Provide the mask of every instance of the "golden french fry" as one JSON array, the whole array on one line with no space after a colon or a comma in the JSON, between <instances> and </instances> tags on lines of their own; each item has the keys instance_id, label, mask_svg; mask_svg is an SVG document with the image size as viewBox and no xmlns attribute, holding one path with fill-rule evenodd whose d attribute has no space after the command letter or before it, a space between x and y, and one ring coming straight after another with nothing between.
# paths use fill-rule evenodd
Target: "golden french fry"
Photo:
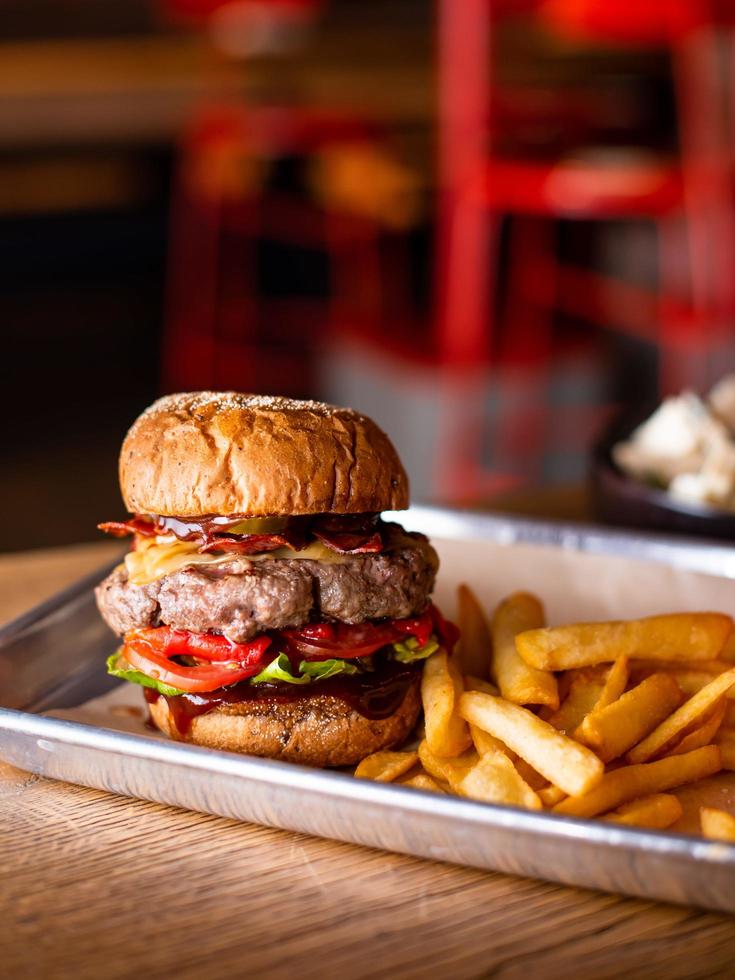
<instances>
[{"instance_id":1,"label":"golden french fry","mask_svg":"<svg viewBox=\"0 0 735 980\"><path fill-rule=\"evenodd\" d=\"M587 792L602 779L604 768L602 762L588 749L563 735L525 708L481 692L467 692L460 697L459 710L462 717L498 738L548 780L570 794L581 794Z\"/></svg>"},{"instance_id":2,"label":"golden french fry","mask_svg":"<svg viewBox=\"0 0 735 980\"><path fill-rule=\"evenodd\" d=\"M730 842L735 842L735 816L723 810L709 807L701 807L700 816L702 832L706 838Z\"/></svg>"},{"instance_id":3,"label":"golden french fry","mask_svg":"<svg viewBox=\"0 0 735 980\"><path fill-rule=\"evenodd\" d=\"M727 639L722 649L718 655L720 659L728 663L735 663L735 631L733 631Z\"/></svg>"},{"instance_id":4,"label":"golden french fry","mask_svg":"<svg viewBox=\"0 0 735 980\"><path fill-rule=\"evenodd\" d=\"M492 751L502 751L510 757L515 754L497 738L473 724L470 724L470 734L475 748L480 756Z\"/></svg>"},{"instance_id":5,"label":"golden french fry","mask_svg":"<svg viewBox=\"0 0 735 980\"><path fill-rule=\"evenodd\" d=\"M718 743L718 747L720 751L721 757L722 768L729 771L735 771L735 742L731 741L724 743Z\"/></svg>"},{"instance_id":6,"label":"golden french fry","mask_svg":"<svg viewBox=\"0 0 735 980\"><path fill-rule=\"evenodd\" d=\"M666 753L669 756L684 754L692 750L711 743L714 739L723 719L725 708L725 698L721 697L707 716L703 718L701 724L687 734Z\"/></svg>"},{"instance_id":7,"label":"golden french fry","mask_svg":"<svg viewBox=\"0 0 735 980\"><path fill-rule=\"evenodd\" d=\"M354 777L384 782L391 782L407 772L418 762L418 752L381 751L372 754L363 759L355 769Z\"/></svg>"},{"instance_id":8,"label":"golden french fry","mask_svg":"<svg viewBox=\"0 0 735 980\"><path fill-rule=\"evenodd\" d=\"M557 786L551 785L538 789L537 793L545 807L553 807L567 797L567 794Z\"/></svg>"},{"instance_id":9,"label":"golden french fry","mask_svg":"<svg viewBox=\"0 0 735 980\"><path fill-rule=\"evenodd\" d=\"M636 620L577 624L553 628L530 630L516 636L516 646L521 657L530 665L539 669L558 670L594 665L611 661L623 656L671 661L714 660L724 645L732 628L732 617L717 613L675 613Z\"/></svg>"},{"instance_id":10,"label":"golden french fry","mask_svg":"<svg viewBox=\"0 0 735 980\"><path fill-rule=\"evenodd\" d=\"M639 742L676 708L681 703L681 693L675 681L667 673L649 676L637 686L606 707L589 714L575 732L575 737L591 748L605 762L617 758Z\"/></svg>"},{"instance_id":11,"label":"golden french fry","mask_svg":"<svg viewBox=\"0 0 735 980\"><path fill-rule=\"evenodd\" d=\"M584 733L584 723L586 718L617 700L624 692L627 684L629 673L628 668L629 660L624 656L617 659L610 668L608 672L598 698L590 711L585 711L579 722L570 733L577 740L586 744Z\"/></svg>"},{"instance_id":12,"label":"golden french fry","mask_svg":"<svg viewBox=\"0 0 735 980\"><path fill-rule=\"evenodd\" d=\"M517 704L544 704L556 709L559 705L559 696L556 679L551 672L530 667L518 654L515 644L515 637L518 633L543 626L545 620L543 607L537 598L528 593L518 592L503 600L496 609L491 622L492 648L491 675L496 680L503 697Z\"/></svg>"},{"instance_id":13,"label":"golden french fry","mask_svg":"<svg viewBox=\"0 0 735 980\"><path fill-rule=\"evenodd\" d=\"M626 757L629 763L634 764L645 762L665 751L679 735L686 733L687 729L694 726L701 718L735 683L735 666L724 673L714 678L653 730L645 739L629 751Z\"/></svg>"},{"instance_id":14,"label":"golden french fry","mask_svg":"<svg viewBox=\"0 0 735 980\"><path fill-rule=\"evenodd\" d=\"M460 637L457 652L463 673L474 675L480 678L488 678L492 648L491 637L485 613L472 590L465 583L458 586L458 623L460 630Z\"/></svg>"},{"instance_id":15,"label":"golden french fry","mask_svg":"<svg viewBox=\"0 0 735 980\"><path fill-rule=\"evenodd\" d=\"M569 691L560 708L545 720L558 730L570 734L576 730L584 719L594 708L601 696L605 685L604 677L602 671L594 668L577 672L569 687Z\"/></svg>"},{"instance_id":16,"label":"golden french fry","mask_svg":"<svg viewBox=\"0 0 735 980\"><path fill-rule=\"evenodd\" d=\"M534 791L547 784L547 780L537 772L507 746L497 738L474 725L470 725L470 734L476 750L480 756L492 751L501 751L511 760L516 770L522 778Z\"/></svg>"},{"instance_id":17,"label":"golden french fry","mask_svg":"<svg viewBox=\"0 0 735 980\"><path fill-rule=\"evenodd\" d=\"M624 655L616 659L608 672L602 692L593 710L600 710L617 700L625 691L629 676L629 659Z\"/></svg>"},{"instance_id":18,"label":"golden french fry","mask_svg":"<svg viewBox=\"0 0 735 980\"><path fill-rule=\"evenodd\" d=\"M441 783L447 783L453 792L457 793L459 785L466 774L477 762L480 758L474 750L469 750L455 758L447 758L436 755L431 749L426 739L419 743L418 752L421 764L430 776Z\"/></svg>"},{"instance_id":19,"label":"golden french fry","mask_svg":"<svg viewBox=\"0 0 735 980\"><path fill-rule=\"evenodd\" d=\"M722 729L735 729L735 702L731 699L726 699L725 704L725 710L721 726Z\"/></svg>"},{"instance_id":20,"label":"golden french fry","mask_svg":"<svg viewBox=\"0 0 735 980\"><path fill-rule=\"evenodd\" d=\"M708 745L683 755L665 758L654 762L618 768L605 774L601 782L589 792L569 797L552 808L555 813L579 817L591 817L610 811L637 797L662 792L713 774L721 769L721 759L719 746Z\"/></svg>"},{"instance_id":21,"label":"golden french fry","mask_svg":"<svg viewBox=\"0 0 735 980\"><path fill-rule=\"evenodd\" d=\"M690 670L715 676L727 670L731 665L720 660L684 661L675 662L646 659L635 659L631 664L631 671L636 674L648 674L657 672L680 671L686 671Z\"/></svg>"},{"instance_id":22,"label":"golden french fry","mask_svg":"<svg viewBox=\"0 0 735 980\"><path fill-rule=\"evenodd\" d=\"M400 785L430 791L441 793L445 792L439 784L430 776L424 771L404 780L400 780Z\"/></svg>"},{"instance_id":23,"label":"golden french fry","mask_svg":"<svg viewBox=\"0 0 735 980\"><path fill-rule=\"evenodd\" d=\"M490 682L477 677L473 675L464 675L464 682L465 690L480 691L494 695L498 695L498 689Z\"/></svg>"},{"instance_id":24,"label":"golden french fry","mask_svg":"<svg viewBox=\"0 0 735 980\"><path fill-rule=\"evenodd\" d=\"M460 781L458 788L459 794L478 801L516 806L528 809L541 809L542 805L538 796L522 778L507 755L500 751L496 750L485 753Z\"/></svg>"},{"instance_id":25,"label":"golden french fry","mask_svg":"<svg viewBox=\"0 0 735 980\"><path fill-rule=\"evenodd\" d=\"M681 670L668 668L665 672L675 680L681 691L685 694L690 696L697 693L709 684L712 680L714 675L705 671L698 671L689 669ZM730 700L735 700L735 690L731 689L726 693L726 697Z\"/></svg>"},{"instance_id":26,"label":"golden french fry","mask_svg":"<svg viewBox=\"0 0 735 980\"><path fill-rule=\"evenodd\" d=\"M680 819L683 813L682 805L676 796L669 794L654 794L637 799L625 804L603 818L607 821L622 824L654 829L663 829L670 826Z\"/></svg>"},{"instance_id":27,"label":"golden french fry","mask_svg":"<svg viewBox=\"0 0 735 980\"><path fill-rule=\"evenodd\" d=\"M463 690L462 676L456 662L441 649L425 660L422 677L421 690L424 712L426 739L433 753L443 757L452 757L460 755L471 743L468 726L458 713L457 708L458 702Z\"/></svg>"}]
</instances>

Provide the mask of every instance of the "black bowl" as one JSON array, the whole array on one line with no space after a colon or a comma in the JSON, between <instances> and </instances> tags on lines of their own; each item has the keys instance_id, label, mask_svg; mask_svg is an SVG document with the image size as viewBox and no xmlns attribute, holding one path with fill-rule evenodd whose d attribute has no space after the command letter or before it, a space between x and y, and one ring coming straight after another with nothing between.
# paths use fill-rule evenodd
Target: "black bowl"
<instances>
[{"instance_id":1,"label":"black bowl","mask_svg":"<svg viewBox=\"0 0 735 980\"><path fill-rule=\"evenodd\" d=\"M614 422L593 450L590 474L590 495L595 518L602 523L656 531L671 532L722 539L735 539L735 514L712 506L682 503L673 499L663 490L652 487L629 476L617 467L611 454L615 444L628 438L634 429L652 413L654 406L650 410L627 413Z\"/></svg>"}]
</instances>

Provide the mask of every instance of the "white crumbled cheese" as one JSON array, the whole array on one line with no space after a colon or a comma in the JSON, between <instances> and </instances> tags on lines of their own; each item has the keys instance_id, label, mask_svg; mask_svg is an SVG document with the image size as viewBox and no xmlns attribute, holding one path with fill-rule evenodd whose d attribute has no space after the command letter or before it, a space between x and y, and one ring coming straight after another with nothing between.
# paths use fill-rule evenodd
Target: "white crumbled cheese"
<instances>
[{"instance_id":1,"label":"white crumbled cheese","mask_svg":"<svg viewBox=\"0 0 735 980\"><path fill-rule=\"evenodd\" d=\"M707 401L712 411L727 427L730 433L735 433L735 374L729 374L722 378L711 390Z\"/></svg>"},{"instance_id":2,"label":"white crumbled cheese","mask_svg":"<svg viewBox=\"0 0 735 980\"><path fill-rule=\"evenodd\" d=\"M709 417L706 407L696 395L686 392L681 395L664 401L651 417L634 431L632 438L641 450L648 453L653 457L668 458L679 458L693 455L698 451L703 422Z\"/></svg>"},{"instance_id":3,"label":"white crumbled cheese","mask_svg":"<svg viewBox=\"0 0 735 980\"><path fill-rule=\"evenodd\" d=\"M728 509L735 509L735 444L732 434L735 430L735 375L729 375L716 385L706 403L689 391L665 400L652 416L633 432L629 440L614 447L613 456L618 466L634 478L657 482L666 487L673 498L683 502L701 505L708 504Z\"/></svg>"},{"instance_id":4,"label":"white crumbled cheese","mask_svg":"<svg viewBox=\"0 0 735 980\"><path fill-rule=\"evenodd\" d=\"M700 505L707 503L704 481L701 474L696 474L684 473L675 477L671 482L668 488L668 491L671 497L683 503L692 503Z\"/></svg>"}]
</instances>

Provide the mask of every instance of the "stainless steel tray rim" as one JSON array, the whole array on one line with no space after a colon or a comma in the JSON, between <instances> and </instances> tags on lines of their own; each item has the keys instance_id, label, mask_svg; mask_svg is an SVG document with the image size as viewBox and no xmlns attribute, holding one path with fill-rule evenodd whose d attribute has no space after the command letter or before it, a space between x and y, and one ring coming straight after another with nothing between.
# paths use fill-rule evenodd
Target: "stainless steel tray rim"
<instances>
[{"instance_id":1,"label":"stainless steel tray rim","mask_svg":"<svg viewBox=\"0 0 735 980\"><path fill-rule=\"evenodd\" d=\"M238 755L180 742L97 728L90 725L8 709L0 709L0 729L36 738L41 749L55 752L54 739L66 746L78 746L198 770L223 774L282 788L296 789L321 796L386 806L394 810L398 800L403 811L418 815L444 816L449 820L458 817L487 831L502 828L572 840L609 845L621 844L636 851L729 864L735 868L735 845L682 834L672 834L542 812L478 802L419 790L407 791L400 786L358 779L347 773L315 769L274 760Z\"/></svg>"}]
</instances>

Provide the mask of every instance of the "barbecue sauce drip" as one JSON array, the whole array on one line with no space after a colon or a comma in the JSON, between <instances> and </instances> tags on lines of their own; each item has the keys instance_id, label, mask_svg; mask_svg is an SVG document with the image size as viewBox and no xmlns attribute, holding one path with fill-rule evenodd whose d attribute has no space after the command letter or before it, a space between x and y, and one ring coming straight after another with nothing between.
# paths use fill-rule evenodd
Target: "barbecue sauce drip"
<instances>
[{"instance_id":1,"label":"barbecue sauce drip","mask_svg":"<svg viewBox=\"0 0 735 980\"><path fill-rule=\"evenodd\" d=\"M398 710L419 670L420 664L401 664L391 660L382 662L374 671L359 675L340 676L302 686L283 683L253 685L245 682L211 692L170 696L161 694L150 688L144 688L145 699L150 705L162 697L166 700L176 731L183 736L187 734L194 718L226 705L233 705L248 701L257 701L284 704L326 695L342 700L361 715L372 720L380 720L388 717Z\"/></svg>"}]
</instances>

